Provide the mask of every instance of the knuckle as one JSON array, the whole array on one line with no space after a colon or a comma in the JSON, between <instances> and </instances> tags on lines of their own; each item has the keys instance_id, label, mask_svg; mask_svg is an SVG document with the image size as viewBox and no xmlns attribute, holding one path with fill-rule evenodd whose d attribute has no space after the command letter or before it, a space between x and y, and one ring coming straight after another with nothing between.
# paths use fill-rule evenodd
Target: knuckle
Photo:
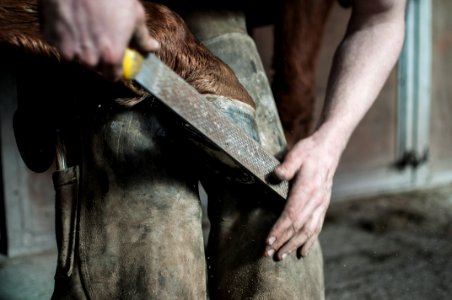
<instances>
[{"instance_id":1,"label":"knuckle","mask_svg":"<svg viewBox=\"0 0 452 300\"><path fill-rule=\"evenodd\" d=\"M289 240L295 235L296 231L295 231L293 226L290 226L285 232L283 235L283 239L281 239L281 242L287 242Z\"/></svg>"},{"instance_id":2,"label":"knuckle","mask_svg":"<svg viewBox=\"0 0 452 300\"><path fill-rule=\"evenodd\" d=\"M310 238L316 234L315 231L315 229L308 227L307 227L303 229L303 234L309 238Z\"/></svg>"},{"instance_id":3,"label":"knuckle","mask_svg":"<svg viewBox=\"0 0 452 300\"><path fill-rule=\"evenodd\" d=\"M296 249L297 248L296 244L292 244L288 245L286 249L285 248L283 252L288 253L286 254L290 254L293 253Z\"/></svg>"},{"instance_id":4,"label":"knuckle","mask_svg":"<svg viewBox=\"0 0 452 300\"><path fill-rule=\"evenodd\" d=\"M320 206L324 205L324 201L325 202L323 197L319 197L313 200L314 203L314 207L317 208L322 207Z\"/></svg>"},{"instance_id":5,"label":"knuckle","mask_svg":"<svg viewBox=\"0 0 452 300\"><path fill-rule=\"evenodd\" d=\"M295 222L291 224L291 229L294 234L298 233L300 231L301 227L300 225Z\"/></svg>"},{"instance_id":6,"label":"knuckle","mask_svg":"<svg viewBox=\"0 0 452 300\"><path fill-rule=\"evenodd\" d=\"M60 52L63 59L69 61L70 61L76 58L78 55L72 51L63 50Z\"/></svg>"},{"instance_id":7,"label":"knuckle","mask_svg":"<svg viewBox=\"0 0 452 300\"><path fill-rule=\"evenodd\" d=\"M314 209L323 209L327 207L328 207L328 203L327 199L324 198L326 197L318 197L318 198L314 200Z\"/></svg>"},{"instance_id":8,"label":"knuckle","mask_svg":"<svg viewBox=\"0 0 452 300\"><path fill-rule=\"evenodd\" d=\"M78 47L72 45L72 44L64 42L59 42L61 43L55 43L55 45L60 51L61 55L65 60L70 61L79 57L80 53L78 49Z\"/></svg>"},{"instance_id":9,"label":"knuckle","mask_svg":"<svg viewBox=\"0 0 452 300\"><path fill-rule=\"evenodd\" d=\"M307 256L309 254L311 247L311 245L308 245L304 246L301 250L301 255L303 256Z\"/></svg>"},{"instance_id":10,"label":"knuckle","mask_svg":"<svg viewBox=\"0 0 452 300\"><path fill-rule=\"evenodd\" d=\"M285 217L292 223L293 223L295 219L296 220L297 213L297 209L293 207L289 207L285 213Z\"/></svg>"},{"instance_id":11,"label":"knuckle","mask_svg":"<svg viewBox=\"0 0 452 300\"><path fill-rule=\"evenodd\" d=\"M278 238L272 246L273 249L276 250L280 249L283 246L284 242L280 237L279 240Z\"/></svg>"},{"instance_id":12,"label":"knuckle","mask_svg":"<svg viewBox=\"0 0 452 300\"><path fill-rule=\"evenodd\" d=\"M81 57L81 62L85 65L91 68L93 68L97 65L98 59L98 57L94 51L90 50L86 50Z\"/></svg>"},{"instance_id":13,"label":"knuckle","mask_svg":"<svg viewBox=\"0 0 452 300\"><path fill-rule=\"evenodd\" d=\"M122 51L118 48L120 47L113 47L108 44L106 44L102 47L101 51L101 55L100 53L102 63L108 66L112 66L117 65L119 64L122 58Z\"/></svg>"},{"instance_id":14,"label":"knuckle","mask_svg":"<svg viewBox=\"0 0 452 300\"><path fill-rule=\"evenodd\" d=\"M290 252L290 246L288 242L287 244L286 244L279 249L281 250L277 251L281 253L281 254Z\"/></svg>"},{"instance_id":15,"label":"knuckle","mask_svg":"<svg viewBox=\"0 0 452 300\"><path fill-rule=\"evenodd\" d=\"M307 194L310 195L314 194L315 192L318 188L317 184L314 182L310 182L306 184L305 189Z\"/></svg>"},{"instance_id":16,"label":"knuckle","mask_svg":"<svg viewBox=\"0 0 452 300\"><path fill-rule=\"evenodd\" d=\"M300 218L298 219L294 222L293 222L292 226L297 233L300 232L304 224L304 218Z\"/></svg>"},{"instance_id":17,"label":"knuckle","mask_svg":"<svg viewBox=\"0 0 452 300\"><path fill-rule=\"evenodd\" d=\"M272 232L274 233L270 234L276 238L274 242L271 246L274 249L278 249L286 242L289 233L286 231L282 231L282 229L279 233L277 232Z\"/></svg>"},{"instance_id":18,"label":"knuckle","mask_svg":"<svg viewBox=\"0 0 452 300\"><path fill-rule=\"evenodd\" d=\"M100 37L99 38L98 43L99 51L101 56L107 59L111 57L114 57L115 54L116 56L118 51L117 49L121 47L119 45L123 43L120 38L115 38L115 36L109 35L105 35Z\"/></svg>"}]
</instances>

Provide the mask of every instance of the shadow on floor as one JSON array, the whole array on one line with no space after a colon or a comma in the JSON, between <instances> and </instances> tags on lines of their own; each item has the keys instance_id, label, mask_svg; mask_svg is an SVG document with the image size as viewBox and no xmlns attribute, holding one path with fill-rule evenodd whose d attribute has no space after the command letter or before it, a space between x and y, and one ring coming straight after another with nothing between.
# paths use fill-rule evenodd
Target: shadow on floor
<instances>
[{"instance_id":1,"label":"shadow on floor","mask_svg":"<svg viewBox=\"0 0 452 300\"><path fill-rule=\"evenodd\" d=\"M326 292L328 300L395 299L399 300L452 299L452 185L429 190L332 203L320 238L323 247L325 263ZM22 257L11 259L0 256L0 300L33 300L50 299L53 288L53 275L56 263L56 253L49 252L29 257Z\"/></svg>"}]
</instances>

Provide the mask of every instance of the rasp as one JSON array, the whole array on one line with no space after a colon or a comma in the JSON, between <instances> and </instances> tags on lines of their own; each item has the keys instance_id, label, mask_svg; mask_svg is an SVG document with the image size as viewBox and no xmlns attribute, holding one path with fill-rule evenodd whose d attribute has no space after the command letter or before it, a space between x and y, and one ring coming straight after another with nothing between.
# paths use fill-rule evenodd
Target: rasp
<instances>
[{"instance_id":1,"label":"rasp","mask_svg":"<svg viewBox=\"0 0 452 300\"><path fill-rule=\"evenodd\" d=\"M257 183L262 183L264 188L284 201L287 197L288 187L288 181L274 182L271 177L274 168L281 163L273 156L264 150L259 143L246 134L244 130L232 122L228 117L218 110L200 93L152 53L144 57L136 51L127 49L123 60L124 78L132 79L154 96L165 106L182 119L185 126L189 127L204 139L217 147L224 154L230 158Z\"/></svg>"}]
</instances>

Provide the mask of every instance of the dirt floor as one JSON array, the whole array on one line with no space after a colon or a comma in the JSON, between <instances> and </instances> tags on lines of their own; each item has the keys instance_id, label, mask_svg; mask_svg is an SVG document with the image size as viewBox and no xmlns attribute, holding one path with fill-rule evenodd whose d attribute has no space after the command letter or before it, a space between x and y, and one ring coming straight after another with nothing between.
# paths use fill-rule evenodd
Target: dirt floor
<instances>
[{"instance_id":1,"label":"dirt floor","mask_svg":"<svg viewBox=\"0 0 452 300\"><path fill-rule=\"evenodd\" d=\"M452 299L452 185L435 189L333 203L330 208L321 238L325 261L326 292L328 300L396 299L397 300ZM49 299L52 290L56 256L54 252L34 256L11 259L0 257L0 300L20 300Z\"/></svg>"},{"instance_id":2,"label":"dirt floor","mask_svg":"<svg viewBox=\"0 0 452 300\"><path fill-rule=\"evenodd\" d=\"M436 189L356 200L333 204L330 208L324 229L321 235L325 261L326 290L328 300L352 299L408 299L412 300L423 299L452 299L452 185Z\"/></svg>"}]
</instances>

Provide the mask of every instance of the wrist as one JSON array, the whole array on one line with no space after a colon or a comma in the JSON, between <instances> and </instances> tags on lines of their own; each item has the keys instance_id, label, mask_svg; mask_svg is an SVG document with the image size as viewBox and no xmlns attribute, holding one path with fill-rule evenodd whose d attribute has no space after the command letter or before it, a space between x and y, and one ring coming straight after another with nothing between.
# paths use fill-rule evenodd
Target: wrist
<instances>
[{"instance_id":1,"label":"wrist","mask_svg":"<svg viewBox=\"0 0 452 300\"><path fill-rule=\"evenodd\" d=\"M313 134L312 137L313 138L320 143L325 146L330 156L335 158L338 162L342 154L345 149L352 132L352 130L347 128L347 126L343 126L346 124L339 124L333 121L326 121L321 124Z\"/></svg>"}]
</instances>

